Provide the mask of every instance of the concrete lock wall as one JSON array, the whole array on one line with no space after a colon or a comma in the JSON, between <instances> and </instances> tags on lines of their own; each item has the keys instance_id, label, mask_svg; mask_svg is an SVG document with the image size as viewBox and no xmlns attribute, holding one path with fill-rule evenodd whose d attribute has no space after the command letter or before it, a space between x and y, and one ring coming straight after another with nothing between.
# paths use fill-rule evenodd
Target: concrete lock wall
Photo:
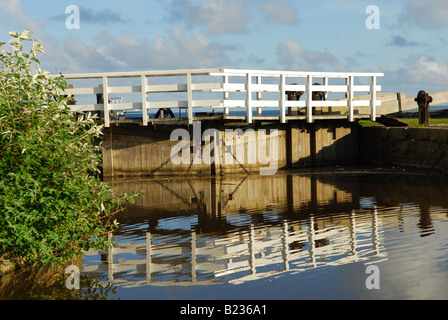
<instances>
[{"instance_id":1,"label":"concrete lock wall","mask_svg":"<svg viewBox=\"0 0 448 320\"><path fill-rule=\"evenodd\" d=\"M311 124L303 122L293 122L289 124L288 133L288 167L293 168L342 164L354 164L359 162L359 152L358 148L359 142L358 138L360 129L357 123L351 123L345 120L333 120L331 121L316 121Z\"/></svg>"},{"instance_id":2,"label":"concrete lock wall","mask_svg":"<svg viewBox=\"0 0 448 320\"><path fill-rule=\"evenodd\" d=\"M422 169L426 169L445 172L448 171L448 130L441 128L403 127L397 128L375 127L366 127L362 129L360 136L360 162L367 164L392 165Z\"/></svg>"},{"instance_id":3,"label":"concrete lock wall","mask_svg":"<svg viewBox=\"0 0 448 320\"><path fill-rule=\"evenodd\" d=\"M286 124L275 124L246 128L240 128L244 133L244 140L234 132L238 127L224 127L222 123L210 123L202 122L201 133L210 128L218 128L221 136L226 145L223 145L220 160L209 164L196 157L192 146L187 163L174 164L170 157L171 151L179 142L171 141L170 137L173 130L180 127L158 125L154 127L124 126L105 128L102 142L103 150L103 177L136 176L154 176L185 175L259 172L260 168L293 168L340 164L353 164L359 162L359 126L355 123L350 123L345 120L331 121L317 121L311 124L301 121L290 122ZM271 147L273 152L277 151L276 167L274 167ZM202 150L207 149L209 141L202 141ZM193 136L192 126L183 128ZM264 160L259 157L259 148L266 156ZM260 133L260 129L266 129L266 135ZM276 134L269 135L270 130L276 130Z\"/></svg>"}]
</instances>

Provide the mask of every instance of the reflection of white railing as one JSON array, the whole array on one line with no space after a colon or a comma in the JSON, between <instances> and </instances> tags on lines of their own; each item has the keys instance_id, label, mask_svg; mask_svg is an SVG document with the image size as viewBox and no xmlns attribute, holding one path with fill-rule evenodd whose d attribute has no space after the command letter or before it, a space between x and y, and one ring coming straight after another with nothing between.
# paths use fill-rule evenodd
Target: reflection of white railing
<instances>
[{"instance_id":1,"label":"reflection of white railing","mask_svg":"<svg viewBox=\"0 0 448 320\"><path fill-rule=\"evenodd\" d=\"M203 240L193 230L190 237L163 237L164 241L150 233L146 233L146 242L132 243L117 243L115 247L105 253L108 263L85 267L83 272L107 271L109 281L117 285L126 285L135 286L148 284L163 285L175 283L179 285L227 282L238 283L261 278L287 271L300 271L328 265L341 265L358 261L377 262L388 257L381 243L380 228L377 210L372 208L371 215L363 214L357 217L354 211L350 214L348 230L337 226L321 230L315 229L316 219L311 216L307 222L289 223L285 222L280 226L273 226L260 229L252 227L243 233L237 232L224 238ZM134 280L126 280L125 272L132 273ZM136 258L120 259L121 254ZM96 255L95 251L88 251L86 255ZM180 282L176 277L183 278Z\"/></svg>"},{"instance_id":2,"label":"reflection of white railing","mask_svg":"<svg viewBox=\"0 0 448 320\"><path fill-rule=\"evenodd\" d=\"M381 105L381 101L377 100L377 92L381 91L381 86L377 86L377 77L383 77L383 73L336 73L221 69L220 69L200 69L192 70L100 73L63 75L69 84L77 83L73 87L66 89L65 95L76 95L77 104L70 106L73 111L98 111L103 113L105 127L110 126L111 112L118 111L138 111L142 113L143 126L148 124L148 111L166 108L185 109L188 122L192 125L194 118L193 110L197 111L201 108L222 108L224 115L228 115L231 108L242 108L246 110L246 121L251 124L254 120L253 111L257 111L257 117L262 117L263 108L273 108L278 111L280 122L285 123L292 114L287 114L288 108L306 108L305 118L309 123L314 121L313 109L320 107L329 108L342 107L347 109L347 117L349 121L354 121L355 110L359 107L368 107L369 111L362 116L375 120L377 107ZM331 93L343 94L342 98L317 101L313 100L313 92L325 92L327 99ZM302 101L289 101L286 96L288 91L303 91ZM112 103L111 94L120 94L133 97L126 102ZM80 98L90 96L110 97L97 101L81 102ZM369 100L355 100L355 93L369 93ZM314 85L317 79L323 79L322 85ZM192 78L198 78L200 82L195 82ZM165 98L175 96L171 101ZM331 119L330 114L322 113ZM164 99L157 98L162 94ZM122 83L112 85L117 81ZM360 84L363 80L366 84ZM96 81L95 86L92 81ZM340 83L330 83L335 81Z\"/></svg>"}]
</instances>

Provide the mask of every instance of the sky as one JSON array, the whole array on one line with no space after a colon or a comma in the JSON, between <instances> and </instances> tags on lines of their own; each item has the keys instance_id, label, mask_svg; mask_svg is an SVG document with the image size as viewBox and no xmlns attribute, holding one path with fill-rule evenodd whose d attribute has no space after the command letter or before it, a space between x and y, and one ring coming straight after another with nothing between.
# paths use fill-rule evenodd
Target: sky
<instances>
[{"instance_id":1,"label":"sky","mask_svg":"<svg viewBox=\"0 0 448 320\"><path fill-rule=\"evenodd\" d=\"M448 89L448 1L444 0L316 0L312 1L292 0L165 0L136 1L99 0L0 0L0 41L9 41L8 32L30 29L34 38L44 45L45 52L40 58L42 69L55 73L77 73L211 68L344 72L382 72L385 76L379 80L383 92L401 92L414 97L419 90L434 92ZM74 11L68 10L71 6L79 7L79 20L75 20ZM75 21L79 22L79 28L73 28Z\"/></svg>"}]
</instances>

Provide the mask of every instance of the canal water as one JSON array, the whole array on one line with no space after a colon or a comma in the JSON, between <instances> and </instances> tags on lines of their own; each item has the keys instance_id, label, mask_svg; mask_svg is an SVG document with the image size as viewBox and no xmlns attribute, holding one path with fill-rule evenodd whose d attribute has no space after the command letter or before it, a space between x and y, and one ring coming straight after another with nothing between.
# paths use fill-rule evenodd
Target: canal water
<instances>
[{"instance_id":1,"label":"canal water","mask_svg":"<svg viewBox=\"0 0 448 320\"><path fill-rule=\"evenodd\" d=\"M377 170L373 171L334 168L312 173L279 174L272 176L233 176L214 178L135 180L114 182L114 187L121 192L144 190L145 196L118 218L121 228L114 233L115 247L111 250L100 252L87 252L84 257L82 273L103 286L114 288L108 294L109 299L186 299L191 300L232 299L268 300L319 299L448 299L448 185L446 180L438 176Z\"/></svg>"},{"instance_id":2,"label":"canal water","mask_svg":"<svg viewBox=\"0 0 448 320\"><path fill-rule=\"evenodd\" d=\"M111 250L86 252L83 257L81 273L81 289L77 291L78 297L86 299L191 300L283 300L318 299L448 299L448 184L445 177L390 169L368 169L335 167L312 172L281 173L271 176L247 175L230 175L216 178L206 177L143 179L134 179L111 182L118 192L144 191L145 195L117 217L121 228L109 236L115 238L115 245ZM46 292L44 298L72 299L75 292L52 290L53 294ZM14 289L20 292L20 284ZM41 298L34 293L33 299Z\"/></svg>"}]
</instances>

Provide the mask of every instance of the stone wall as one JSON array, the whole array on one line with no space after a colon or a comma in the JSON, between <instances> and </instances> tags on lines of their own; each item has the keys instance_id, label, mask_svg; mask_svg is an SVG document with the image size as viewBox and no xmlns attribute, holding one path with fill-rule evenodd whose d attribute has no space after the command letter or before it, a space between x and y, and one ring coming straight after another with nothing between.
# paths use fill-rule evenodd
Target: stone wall
<instances>
[{"instance_id":1,"label":"stone wall","mask_svg":"<svg viewBox=\"0 0 448 320\"><path fill-rule=\"evenodd\" d=\"M393 128L379 127L363 127L360 131L360 162L366 164L390 165L448 172L448 129L440 128L408 127Z\"/></svg>"}]
</instances>

